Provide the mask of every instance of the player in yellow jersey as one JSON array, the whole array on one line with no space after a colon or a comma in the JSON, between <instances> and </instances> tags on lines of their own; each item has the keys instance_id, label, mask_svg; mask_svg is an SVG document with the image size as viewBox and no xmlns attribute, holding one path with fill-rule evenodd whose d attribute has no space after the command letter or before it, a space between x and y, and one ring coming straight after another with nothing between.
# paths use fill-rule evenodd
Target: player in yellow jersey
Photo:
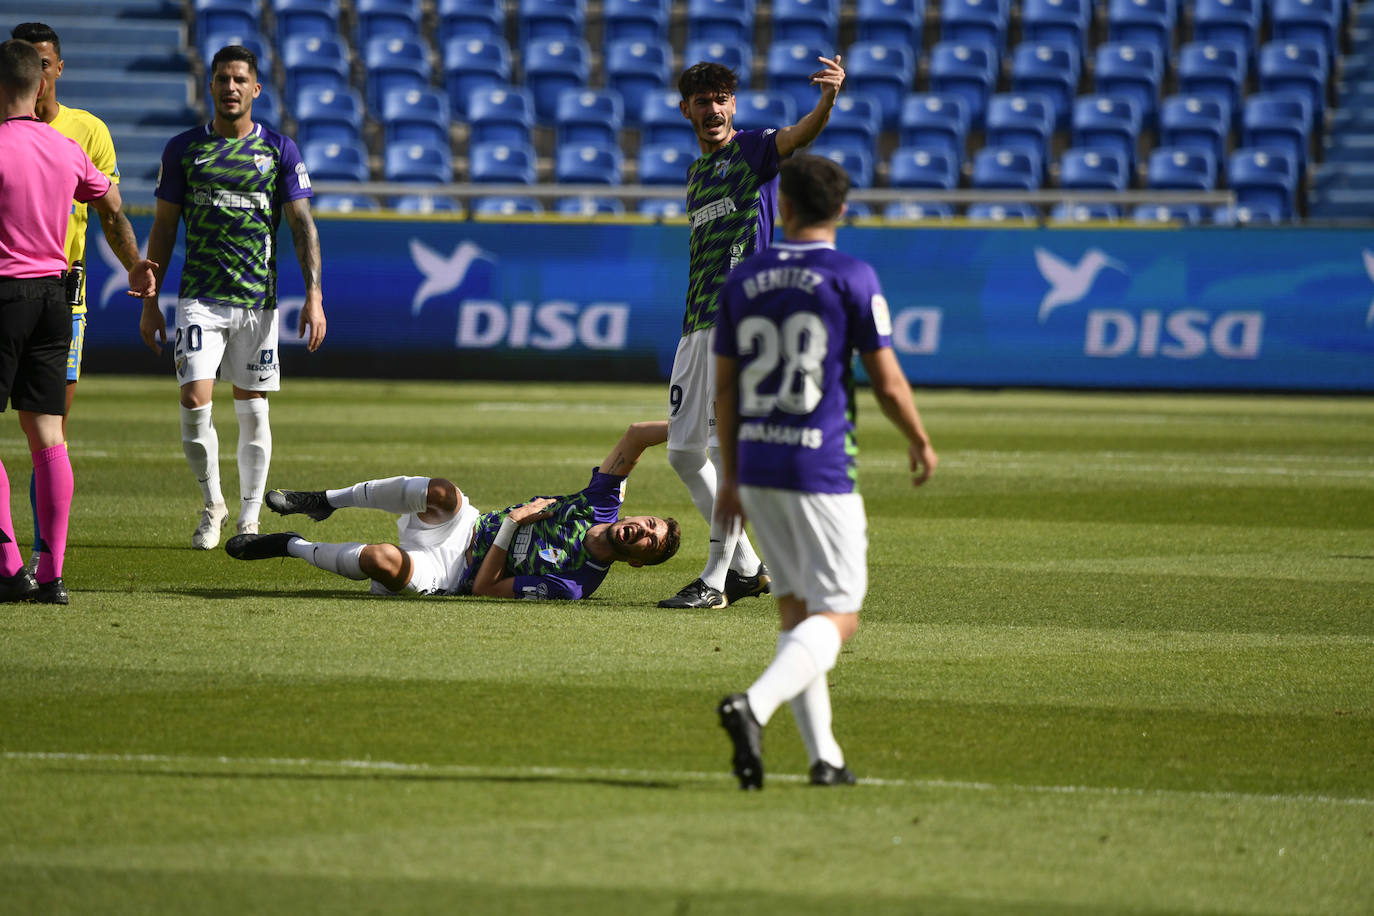
<instances>
[{"instance_id":1,"label":"player in yellow jersey","mask_svg":"<svg viewBox=\"0 0 1374 916\"><path fill-rule=\"evenodd\" d=\"M56 86L64 68L58 34L44 23L28 22L13 27L11 37L31 42L39 52L45 80L43 93L38 98L36 112L39 118L80 145L98 169L116 183L119 179L115 150L108 126L90 112L61 105L57 100ZM87 314L85 281L86 239L88 208L86 204L73 201L68 227L66 254L69 269L68 296L72 306L72 334L67 367L66 412L70 413L80 369ZM137 241L127 220L121 212L107 219L102 218L102 228L113 252L127 268L139 260ZM32 564L36 565L42 545L35 514L35 532ZM31 500L37 498L31 481ZM66 414L62 426L65 441Z\"/></svg>"}]
</instances>

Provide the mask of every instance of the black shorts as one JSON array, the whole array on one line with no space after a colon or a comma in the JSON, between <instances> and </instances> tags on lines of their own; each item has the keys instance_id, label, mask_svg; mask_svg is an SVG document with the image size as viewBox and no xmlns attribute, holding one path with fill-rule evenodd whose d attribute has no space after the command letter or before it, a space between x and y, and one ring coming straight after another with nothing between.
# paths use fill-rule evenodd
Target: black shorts
<instances>
[{"instance_id":1,"label":"black shorts","mask_svg":"<svg viewBox=\"0 0 1374 916\"><path fill-rule=\"evenodd\" d=\"M71 308L66 299L63 281L58 277L32 279L0 279L0 412L10 404L19 410L55 415L65 415L66 383L66 365L71 336Z\"/></svg>"}]
</instances>

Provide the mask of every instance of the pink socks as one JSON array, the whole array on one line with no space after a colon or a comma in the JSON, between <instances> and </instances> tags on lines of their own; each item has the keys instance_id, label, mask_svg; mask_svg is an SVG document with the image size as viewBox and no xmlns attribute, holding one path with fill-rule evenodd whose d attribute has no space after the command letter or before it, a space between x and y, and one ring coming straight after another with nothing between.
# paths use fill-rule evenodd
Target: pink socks
<instances>
[{"instance_id":1,"label":"pink socks","mask_svg":"<svg viewBox=\"0 0 1374 916\"><path fill-rule=\"evenodd\" d=\"M35 578L41 583L60 577L66 548L69 518L74 488L74 477L66 445L62 444L33 453L39 525L47 550L41 554ZM8 483L6 480L4 499L4 515L0 517L0 522L8 523ZM4 546L19 554L16 546L10 544ZM7 551L3 561L8 567L9 557Z\"/></svg>"}]
</instances>

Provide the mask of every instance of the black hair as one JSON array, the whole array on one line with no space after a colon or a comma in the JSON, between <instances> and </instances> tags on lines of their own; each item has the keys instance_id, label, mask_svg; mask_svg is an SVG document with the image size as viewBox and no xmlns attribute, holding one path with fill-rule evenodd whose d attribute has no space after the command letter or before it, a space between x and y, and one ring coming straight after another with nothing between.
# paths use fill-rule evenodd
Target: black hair
<instances>
[{"instance_id":1,"label":"black hair","mask_svg":"<svg viewBox=\"0 0 1374 916\"><path fill-rule=\"evenodd\" d=\"M681 96L684 101L702 93L715 94L722 92L734 94L738 85L738 77L732 69L716 62L698 62L683 72L678 82L678 86Z\"/></svg>"},{"instance_id":2,"label":"black hair","mask_svg":"<svg viewBox=\"0 0 1374 916\"><path fill-rule=\"evenodd\" d=\"M228 45L217 51L212 60L209 70L211 74L215 73L220 65L236 61L241 61L247 63L251 72L256 80L258 73L258 59L255 53L246 47L239 45Z\"/></svg>"},{"instance_id":3,"label":"black hair","mask_svg":"<svg viewBox=\"0 0 1374 916\"><path fill-rule=\"evenodd\" d=\"M661 544L658 556L651 560L644 561L643 565L649 566L662 564L675 555L680 547L680 526L677 520L670 518L665 519L667 527L667 532Z\"/></svg>"},{"instance_id":4,"label":"black hair","mask_svg":"<svg viewBox=\"0 0 1374 916\"><path fill-rule=\"evenodd\" d=\"M42 76L41 57L32 43L23 39L11 39L0 43L0 85L15 94L23 96L37 91Z\"/></svg>"},{"instance_id":5,"label":"black hair","mask_svg":"<svg viewBox=\"0 0 1374 916\"><path fill-rule=\"evenodd\" d=\"M59 59L61 58L61 51L60 40L56 32L49 26L43 23L35 22L25 22L17 25L12 29L11 37L35 44L46 42L51 43Z\"/></svg>"},{"instance_id":6,"label":"black hair","mask_svg":"<svg viewBox=\"0 0 1374 916\"><path fill-rule=\"evenodd\" d=\"M784 161L780 168L780 193L787 197L799 222L804 226L834 221L839 217L851 184L848 174L840 165L825 157L800 153Z\"/></svg>"}]
</instances>

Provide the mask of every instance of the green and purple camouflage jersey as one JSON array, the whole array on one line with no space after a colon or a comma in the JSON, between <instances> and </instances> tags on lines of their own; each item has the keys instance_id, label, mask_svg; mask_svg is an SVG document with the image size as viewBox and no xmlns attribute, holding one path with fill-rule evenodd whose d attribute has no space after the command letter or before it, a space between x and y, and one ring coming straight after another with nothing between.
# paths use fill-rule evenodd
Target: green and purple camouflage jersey
<instances>
[{"instance_id":1,"label":"green and purple camouflage jersey","mask_svg":"<svg viewBox=\"0 0 1374 916\"><path fill-rule=\"evenodd\" d=\"M774 129L738 131L730 141L710 155L698 158L689 166L687 196L690 230L689 280L682 336L715 326L718 293L729 271L745 258L767 248L771 243L776 207L779 161Z\"/></svg>"},{"instance_id":2,"label":"green and purple camouflage jersey","mask_svg":"<svg viewBox=\"0 0 1374 916\"><path fill-rule=\"evenodd\" d=\"M514 591L518 598L575 600L590 596L604 579L611 566L594 558L585 544L588 531L595 525L617 521L624 499L625 476L601 474L596 467L586 488L574 494L557 497L550 517L518 528L507 554L505 574L515 576ZM516 506L480 515L472 541L472 558L458 592L470 595L473 580L504 519Z\"/></svg>"},{"instance_id":3,"label":"green and purple camouflage jersey","mask_svg":"<svg viewBox=\"0 0 1374 916\"><path fill-rule=\"evenodd\" d=\"M164 148L155 197L180 206L186 227L186 251L179 291L180 298L195 298L206 304L268 310L276 307L277 281L275 241L284 203L312 196L309 178L297 147L293 140L257 123L247 137L231 140L219 136L206 124L173 137Z\"/></svg>"}]
</instances>

